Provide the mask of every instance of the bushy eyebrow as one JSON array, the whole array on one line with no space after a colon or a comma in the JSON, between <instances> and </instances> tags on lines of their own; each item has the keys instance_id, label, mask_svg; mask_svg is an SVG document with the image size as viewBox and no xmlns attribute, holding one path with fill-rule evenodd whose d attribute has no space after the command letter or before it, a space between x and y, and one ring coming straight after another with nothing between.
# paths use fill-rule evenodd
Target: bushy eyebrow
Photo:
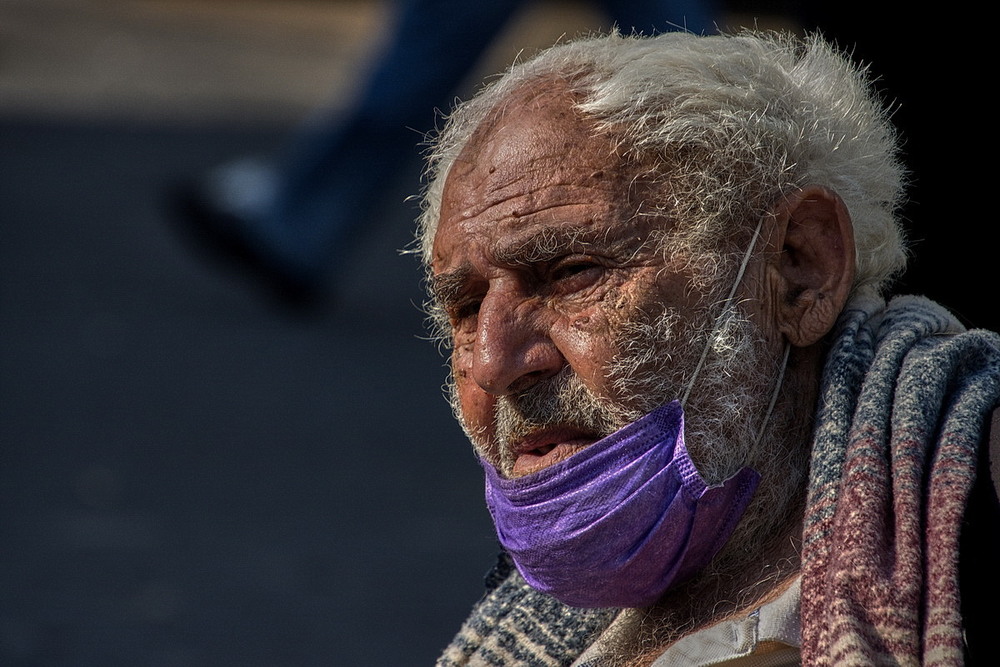
<instances>
[{"instance_id":1,"label":"bushy eyebrow","mask_svg":"<svg viewBox=\"0 0 1000 667\"><path fill-rule=\"evenodd\" d=\"M463 265L455 269L434 275L430 280L430 291L435 301L442 307L446 307L459 301L463 290L472 272L471 266Z\"/></svg>"},{"instance_id":2,"label":"bushy eyebrow","mask_svg":"<svg viewBox=\"0 0 1000 667\"><path fill-rule=\"evenodd\" d=\"M579 240L586 230L577 228L544 228L526 237L502 241L493 244L489 251L493 261L502 266L526 266L539 262L550 261L571 248L582 250L590 244ZM442 306L446 307L459 301L465 288L473 273L471 266L463 265L455 269L437 274L430 279L430 291L435 300Z\"/></svg>"},{"instance_id":3,"label":"bushy eyebrow","mask_svg":"<svg viewBox=\"0 0 1000 667\"><path fill-rule=\"evenodd\" d=\"M539 230L529 236L495 244L492 249L492 255L497 264L509 266L524 266L539 262L550 261L569 250L582 251L592 245L590 241L584 239L590 229L577 227L547 227Z\"/></svg>"},{"instance_id":4,"label":"bushy eyebrow","mask_svg":"<svg viewBox=\"0 0 1000 667\"><path fill-rule=\"evenodd\" d=\"M604 253L620 256L625 261L635 257L650 239L631 237L614 238L613 230L609 228L597 233L591 225L577 226L545 227L525 236L496 242L489 249L491 260L500 266L513 267L525 267L554 260L568 252L586 253L599 245ZM463 294L474 274L472 266L465 264L454 269L437 274L430 279L430 293L439 305L446 308L461 301Z\"/></svg>"}]
</instances>

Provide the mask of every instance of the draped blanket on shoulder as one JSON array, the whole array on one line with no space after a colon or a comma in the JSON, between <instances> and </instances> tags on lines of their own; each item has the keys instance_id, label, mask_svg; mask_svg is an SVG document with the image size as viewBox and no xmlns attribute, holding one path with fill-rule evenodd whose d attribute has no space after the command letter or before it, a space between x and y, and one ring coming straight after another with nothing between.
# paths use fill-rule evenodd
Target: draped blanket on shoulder
<instances>
[{"instance_id":1,"label":"draped blanket on shoulder","mask_svg":"<svg viewBox=\"0 0 1000 667\"><path fill-rule=\"evenodd\" d=\"M1000 401L1000 336L987 331L965 331L947 311L922 297L897 297L886 307L879 298L864 296L854 299L842 317L824 372L812 458L803 547L802 615L803 663L808 665L877 664L953 665L962 663L962 622L959 605L958 548L962 518L976 472L978 451L992 410Z\"/></svg>"}]
</instances>

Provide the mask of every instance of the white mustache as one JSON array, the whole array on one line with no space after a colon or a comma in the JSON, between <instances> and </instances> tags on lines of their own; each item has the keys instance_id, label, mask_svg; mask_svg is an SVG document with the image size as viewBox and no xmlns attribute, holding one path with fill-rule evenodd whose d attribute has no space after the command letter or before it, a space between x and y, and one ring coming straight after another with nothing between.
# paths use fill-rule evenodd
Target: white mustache
<instances>
[{"instance_id":1,"label":"white mustache","mask_svg":"<svg viewBox=\"0 0 1000 667\"><path fill-rule=\"evenodd\" d=\"M503 472L509 472L514 462L514 448L517 443L535 431L549 426L568 426L601 438L611 434L637 418L624 414L609 402L596 396L570 367L566 366L556 375L540 382L517 395L499 397L495 410L495 433L499 446L497 467Z\"/></svg>"}]
</instances>

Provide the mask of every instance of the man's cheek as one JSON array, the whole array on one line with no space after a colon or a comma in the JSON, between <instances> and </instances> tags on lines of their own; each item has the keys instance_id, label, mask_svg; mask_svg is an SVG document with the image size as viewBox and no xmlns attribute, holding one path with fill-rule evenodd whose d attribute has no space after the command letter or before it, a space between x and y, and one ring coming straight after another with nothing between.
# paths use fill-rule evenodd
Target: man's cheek
<instances>
[{"instance_id":1,"label":"man's cheek","mask_svg":"<svg viewBox=\"0 0 1000 667\"><path fill-rule=\"evenodd\" d=\"M552 337L565 360L588 389L599 395L603 395L604 369L612 354L612 328L606 313L599 308L592 308L571 318L566 319L561 325L553 328Z\"/></svg>"},{"instance_id":2,"label":"man's cheek","mask_svg":"<svg viewBox=\"0 0 1000 667\"><path fill-rule=\"evenodd\" d=\"M495 462L498 454L495 433L494 419L496 398L481 390L468 373L455 369L456 394L458 406L463 425L478 453L491 462Z\"/></svg>"}]
</instances>

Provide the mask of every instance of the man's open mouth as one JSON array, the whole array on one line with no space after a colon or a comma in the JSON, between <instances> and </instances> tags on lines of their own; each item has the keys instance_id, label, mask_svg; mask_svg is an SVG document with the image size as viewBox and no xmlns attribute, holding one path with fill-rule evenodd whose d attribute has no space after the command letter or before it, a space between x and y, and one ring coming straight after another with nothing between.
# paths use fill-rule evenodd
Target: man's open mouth
<instances>
[{"instance_id":1,"label":"man's open mouth","mask_svg":"<svg viewBox=\"0 0 1000 667\"><path fill-rule=\"evenodd\" d=\"M511 471L511 477L519 477L533 473L566 459L599 439L599 437L571 427L549 427L531 434L515 446L514 464Z\"/></svg>"}]
</instances>

